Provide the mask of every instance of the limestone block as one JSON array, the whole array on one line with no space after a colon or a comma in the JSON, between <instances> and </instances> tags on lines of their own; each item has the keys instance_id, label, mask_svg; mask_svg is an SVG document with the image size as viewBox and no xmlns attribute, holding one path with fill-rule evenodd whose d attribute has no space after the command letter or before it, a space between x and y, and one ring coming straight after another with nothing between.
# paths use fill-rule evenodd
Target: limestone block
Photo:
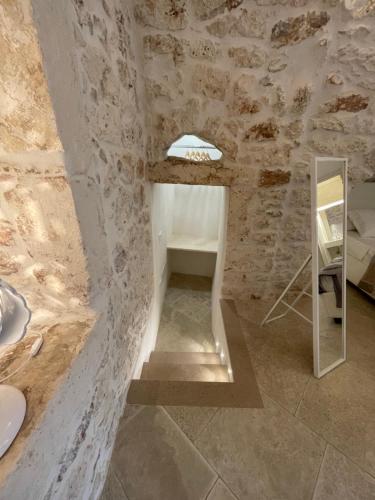
<instances>
[{"instance_id":1,"label":"limestone block","mask_svg":"<svg viewBox=\"0 0 375 500\"><path fill-rule=\"evenodd\" d=\"M113 252L113 260L115 272L120 275L123 272L128 261L128 251L119 243L117 243Z\"/></svg>"},{"instance_id":2,"label":"limestone block","mask_svg":"<svg viewBox=\"0 0 375 500\"><path fill-rule=\"evenodd\" d=\"M157 145L162 149L168 148L180 134L180 130L175 120L169 116L160 114L155 117L155 126L159 133L156 138L157 140Z\"/></svg>"},{"instance_id":3,"label":"limestone block","mask_svg":"<svg viewBox=\"0 0 375 500\"><path fill-rule=\"evenodd\" d=\"M142 1L137 1L134 12L136 22L144 26L150 26L158 29L173 30L171 31L184 29L187 25L186 2L183 0L140 0Z\"/></svg>"},{"instance_id":4,"label":"limestone block","mask_svg":"<svg viewBox=\"0 0 375 500\"><path fill-rule=\"evenodd\" d=\"M236 17L229 15L220 18L214 21L207 26L208 33L216 37L221 38L225 37L231 30L231 29L236 22Z\"/></svg>"},{"instance_id":5,"label":"limestone block","mask_svg":"<svg viewBox=\"0 0 375 500\"><path fill-rule=\"evenodd\" d=\"M333 155L355 153L359 152L364 153L368 151L368 144L365 138L358 136L342 136L341 134L333 133L328 136L322 132L316 131L311 134L309 142L310 147L314 150L321 153Z\"/></svg>"},{"instance_id":6,"label":"limestone block","mask_svg":"<svg viewBox=\"0 0 375 500\"><path fill-rule=\"evenodd\" d=\"M223 132L218 136L217 141L215 145L223 152L224 157L229 159L232 160L236 160L238 151L238 146L236 142Z\"/></svg>"},{"instance_id":7,"label":"limestone block","mask_svg":"<svg viewBox=\"0 0 375 500\"><path fill-rule=\"evenodd\" d=\"M273 170L268 170L264 169L260 171L260 176L258 182L258 187L268 187L285 184L289 183L292 172L279 169Z\"/></svg>"},{"instance_id":8,"label":"limestone block","mask_svg":"<svg viewBox=\"0 0 375 500\"><path fill-rule=\"evenodd\" d=\"M322 107L323 110L328 113L335 113L339 111L358 112L367 108L369 104L369 97L358 94L352 94L344 96L339 96L332 101L325 103Z\"/></svg>"},{"instance_id":9,"label":"limestone block","mask_svg":"<svg viewBox=\"0 0 375 500\"><path fill-rule=\"evenodd\" d=\"M172 113L172 117L177 124L179 129L182 133L197 130L198 126L198 120L201 112L199 99L195 98L191 98L183 102L179 108L175 109Z\"/></svg>"},{"instance_id":10,"label":"limestone block","mask_svg":"<svg viewBox=\"0 0 375 500\"><path fill-rule=\"evenodd\" d=\"M206 138L208 140L216 141L217 134L222 121L221 117L215 116L209 116L206 120L204 125L202 129L202 137Z\"/></svg>"},{"instance_id":11,"label":"limestone block","mask_svg":"<svg viewBox=\"0 0 375 500\"><path fill-rule=\"evenodd\" d=\"M248 38L264 38L266 33L266 21L264 13L258 9L250 10L243 8L240 9L240 14L235 23L231 29L231 34L242 36Z\"/></svg>"},{"instance_id":12,"label":"limestone block","mask_svg":"<svg viewBox=\"0 0 375 500\"><path fill-rule=\"evenodd\" d=\"M195 59L198 59L211 61L215 60L218 52L217 48L214 43L210 40L198 39L200 40L194 40L190 42L190 56Z\"/></svg>"},{"instance_id":13,"label":"limestone block","mask_svg":"<svg viewBox=\"0 0 375 500\"><path fill-rule=\"evenodd\" d=\"M296 113L301 114L305 111L311 99L312 91L310 85L306 85L298 88L295 93L293 99L292 112Z\"/></svg>"},{"instance_id":14,"label":"limestone block","mask_svg":"<svg viewBox=\"0 0 375 500\"><path fill-rule=\"evenodd\" d=\"M161 82L151 79L146 79L145 86L147 95L150 100L156 99L160 97L165 98L169 101L172 99L172 93L168 86Z\"/></svg>"},{"instance_id":15,"label":"limestone block","mask_svg":"<svg viewBox=\"0 0 375 500\"><path fill-rule=\"evenodd\" d=\"M343 78L338 74L336 73L330 73L327 77L327 82L333 85L342 85L344 82Z\"/></svg>"},{"instance_id":16,"label":"limestone block","mask_svg":"<svg viewBox=\"0 0 375 500\"><path fill-rule=\"evenodd\" d=\"M310 199L311 195L310 190L309 188L300 188L296 189L293 189L290 194L289 204L292 208L301 207L308 209L310 208Z\"/></svg>"},{"instance_id":17,"label":"limestone block","mask_svg":"<svg viewBox=\"0 0 375 500\"><path fill-rule=\"evenodd\" d=\"M252 75L246 74L242 74L235 82L233 87L233 91L236 96L247 96L251 94L255 86L256 80L254 76Z\"/></svg>"},{"instance_id":18,"label":"limestone block","mask_svg":"<svg viewBox=\"0 0 375 500\"><path fill-rule=\"evenodd\" d=\"M325 116L321 117L313 118L311 120L312 128L315 129L329 130L334 131L343 132L344 130L344 125L342 120L334 116L330 117L326 117Z\"/></svg>"},{"instance_id":19,"label":"limestone block","mask_svg":"<svg viewBox=\"0 0 375 500\"><path fill-rule=\"evenodd\" d=\"M303 121L297 119L284 126L283 129L285 136L289 139L294 141L297 146L299 144L299 140L303 132L304 128Z\"/></svg>"},{"instance_id":20,"label":"limestone block","mask_svg":"<svg viewBox=\"0 0 375 500\"><path fill-rule=\"evenodd\" d=\"M29 2L10 2L1 5L0 14L1 35L0 54L1 65L0 84L0 152L15 152L35 150L62 150L61 144L56 129L55 119L50 100L47 85L43 71L37 33L32 23L31 6Z\"/></svg>"},{"instance_id":21,"label":"limestone block","mask_svg":"<svg viewBox=\"0 0 375 500\"><path fill-rule=\"evenodd\" d=\"M277 144L270 143L262 145L254 145L250 144L248 148L250 152L249 156L244 158L240 158L239 161L245 163L247 162L251 165L255 165L263 167L277 167L288 166L290 158L291 146L288 144Z\"/></svg>"},{"instance_id":22,"label":"limestone block","mask_svg":"<svg viewBox=\"0 0 375 500\"><path fill-rule=\"evenodd\" d=\"M232 114L236 116L251 115L260 112L262 106L261 105L260 101L250 98L252 97L234 95L230 104L228 104L228 108Z\"/></svg>"},{"instance_id":23,"label":"limestone block","mask_svg":"<svg viewBox=\"0 0 375 500\"><path fill-rule=\"evenodd\" d=\"M232 136L237 137L238 135L239 130L240 126L239 122L235 120L229 120L224 124L227 130L229 130Z\"/></svg>"},{"instance_id":24,"label":"limestone block","mask_svg":"<svg viewBox=\"0 0 375 500\"><path fill-rule=\"evenodd\" d=\"M201 20L205 20L210 19L224 12L226 8L230 10L237 8L238 6L242 4L243 0L192 0L194 15Z\"/></svg>"},{"instance_id":25,"label":"limestone block","mask_svg":"<svg viewBox=\"0 0 375 500\"><path fill-rule=\"evenodd\" d=\"M210 98L220 100L224 100L230 79L230 75L229 71L224 71L220 69L201 65L197 65L193 70L192 83L193 90L198 93Z\"/></svg>"},{"instance_id":26,"label":"limestone block","mask_svg":"<svg viewBox=\"0 0 375 500\"><path fill-rule=\"evenodd\" d=\"M218 185L231 186L234 176L232 169L225 167L221 161L201 162L197 163L187 160L172 158L156 163L149 163L146 168L147 170L147 179L152 182L166 183L187 184Z\"/></svg>"},{"instance_id":27,"label":"limestone block","mask_svg":"<svg viewBox=\"0 0 375 500\"><path fill-rule=\"evenodd\" d=\"M268 65L268 71L272 73L274 73L282 71L287 68L287 63L285 59L281 58L275 58L270 61Z\"/></svg>"},{"instance_id":28,"label":"limestone block","mask_svg":"<svg viewBox=\"0 0 375 500\"><path fill-rule=\"evenodd\" d=\"M274 111L278 113L279 115L283 115L285 112L287 107L286 94L283 88L279 85L278 85L274 87L274 91L272 107Z\"/></svg>"},{"instance_id":29,"label":"limestone block","mask_svg":"<svg viewBox=\"0 0 375 500\"><path fill-rule=\"evenodd\" d=\"M358 47L357 45L351 43L339 48L337 55L338 61L342 64L343 70L350 78L353 84L355 84L363 88L371 90L375 90L375 55L374 40L371 47L362 46Z\"/></svg>"},{"instance_id":30,"label":"limestone block","mask_svg":"<svg viewBox=\"0 0 375 500\"><path fill-rule=\"evenodd\" d=\"M263 141L276 140L279 133L279 128L274 119L270 119L265 122L258 123L249 128L245 134L244 139L249 140L253 139L259 141Z\"/></svg>"},{"instance_id":31,"label":"limestone block","mask_svg":"<svg viewBox=\"0 0 375 500\"><path fill-rule=\"evenodd\" d=\"M245 47L233 47L228 50L229 57L233 60L236 67L245 68L254 68L261 67L265 63L266 55L264 51L258 47L254 46L249 48Z\"/></svg>"},{"instance_id":32,"label":"limestone block","mask_svg":"<svg viewBox=\"0 0 375 500\"><path fill-rule=\"evenodd\" d=\"M11 222L5 219L0 219L0 246L10 246L14 244L14 235L15 231Z\"/></svg>"},{"instance_id":33,"label":"limestone block","mask_svg":"<svg viewBox=\"0 0 375 500\"><path fill-rule=\"evenodd\" d=\"M276 47L280 47L299 43L307 38L312 36L319 30L329 22L330 18L328 13L323 11L319 13L312 11L294 18L290 17L285 21L281 20L272 27L271 40Z\"/></svg>"},{"instance_id":34,"label":"limestone block","mask_svg":"<svg viewBox=\"0 0 375 500\"><path fill-rule=\"evenodd\" d=\"M145 57L149 59L153 58L155 54L167 54L171 55L175 64L179 63L184 61L185 55L184 45L183 41L169 34L167 35L155 34L157 35L149 35L145 36L143 40Z\"/></svg>"},{"instance_id":35,"label":"limestone block","mask_svg":"<svg viewBox=\"0 0 375 500\"><path fill-rule=\"evenodd\" d=\"M262 86L269 87L274 85L274 83L270 75L267 75L263 77L259 80L259 82Z\"/></svg>"},{"instance_id":36,"label":"limestone block","mask_svg":"<svg viewBox=\"0 0 375 500\"><path fill-rule=\"evenodd\" d=\"M16 261L10 254L1 250L0 251L0 275L4 276L8 276L13 274L18 273L21 267L21 264Z\"/></svg>"},{"instance_id":37,"label":"limestone block","mask_svg":"<svg viewBox=\"0 0 375 500\"><path fill-rule=\"evenodd\" d=\"M233 88L233 95L231 101L228 105L228 109L231 114L238 115L251 115L260 111L262 106L261 102L257 99L254 99L252 91L255 83L255 78L251 75L242 74L239 79L235 81Z\"/></svg>"}]
</instances>

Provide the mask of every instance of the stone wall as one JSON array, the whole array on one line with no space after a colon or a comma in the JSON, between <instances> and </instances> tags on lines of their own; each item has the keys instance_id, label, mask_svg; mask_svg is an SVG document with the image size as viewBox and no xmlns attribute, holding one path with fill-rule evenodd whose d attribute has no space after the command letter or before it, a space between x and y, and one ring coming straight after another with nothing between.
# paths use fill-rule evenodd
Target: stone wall
<instances>
[{"instance_id":1,"label":"stone wall","mask_svg":"<svg viewBox=\"0 0 375 500\"><path fill-rule=\"evenodd\" d=\"M74 199L90 280L89 302L98 315L98 320L82 346L75 352L80 352L48 405L42 421L29 436L22 454L0 489L0 499L94 499L100 495L119 419L123 412L126 391L149 319L152 296L152 269L149 200L149 185L146 181L144 164L147 137L145 130L142 67L131 6L119 0L109 2L102 0L59 2L52 0L33 0L33 17L37 28L60 139L64 150L65 168ZM28 2L19 0L23 7ZM51 148L45 140L45 149ZM80 326L76 322L72 331Z\"/></svg>"},{"instance_id":2,"label":"stone wall","mask_svg":"<svg viewBox=\"0 0 375 500\"><path fill-rule=\"evenodd\" d=\"M1 28L0 47L0 58L1 62L0 79L0 153L18 152L38 150L61 150L61 145L57 134L54 116L41 64L40 52L35 31L31 17L30 4L28 0L19 0L11 2L3 0L0 4L0 24Z\"/></svg>"},{"instance_id":3,"label":"stone wall","mask_svg":"<svg viewBox=\"0 0 375 500\"><path fill-rule=\"evenodd\" d=\"M37 34L33 23L29 1L20 0L12 2L0 1L0 17L1 27L0 54L2 62L0 75L0 274L24 295L33 295L33 318L55 320L65 309L84 305L87 300L87 278L81 240L71 191L66 178L62 148L57 132L55 119L43 70Z\"/></svg>"},{"instance_id":4,"label":"stone wall","mask_svg":"<svg viewBox=\"0 0 375 500\"><path fill-rule=\"evenodd\" d=\"M375 100L375 49L374 14L356 20L338 0L309 1L305 0L142 0L136 3L135 16L143 35L148 112L148 123L152 125L152 139L149 150L150 162L158 162L164 158L166 149L181 133L193 133L213 143L223 151L223 164L234 172L235 182L231 190L227 250L224 283L224 294L259 297L277 293L287 282L310 251L310 203L309 168L315 156L349 156L349 175L351 182L356 182L375 172L375 151L373 143Z\"/></svg>"},{"instance_id":5,"label":"stone wall","mask_svg":"<svg viewBox=\"0 0 375 500\"><path fill-rule=\"evenodd\" d=\"M0 276L27 297L32 296L30 305L33 313L33 320L38 321L41 326L61 320L61 315L70 312L74 308L87 305L87 277L80 235L71 190L67 182L61 153L44 153L40 155L25 153L8 156L7 160L0 156Z\"/></svg>"}]
</instances>

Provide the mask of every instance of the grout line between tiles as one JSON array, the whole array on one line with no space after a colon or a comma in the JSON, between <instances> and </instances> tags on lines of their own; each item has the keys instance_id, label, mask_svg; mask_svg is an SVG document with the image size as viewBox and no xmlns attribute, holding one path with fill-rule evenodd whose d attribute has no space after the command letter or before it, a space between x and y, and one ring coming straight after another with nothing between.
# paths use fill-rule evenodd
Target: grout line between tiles
<instances>
[{"instance_id":1,"label":"grout line between tiles","mask_svg":"<svg viewBox=\"0 0 375 500\"><path fill-rule=\"evenodd\" d=\"M364 475L368 475L372 480L375 480L375 475L371 473L370 473L357 463L350 457L336 446L329 442L326 442L339 453L341 454L350 462L356 467L358 467L360 470Z\"/></svg>"},{"instance_id":2,"label":"grout line between tiles","mask_svg":"<svg viewBox=\"0 0 375 500\"><path fill-rule=\"evenodd\" d=\"M220 408L216 408L216 410L212 416L211 416L207 422L198 433L196 437L195 436L194 441L191 439L192 443L193 442L198 439L203 432L204 431L206 430L208 426L216 415L218 413L219 409Z\"/></svg>"},{"instance_id":3,"label":"grout line between tiles","mask_svg":"<svg viewBox=\"0 0 375 500\"><path fill-rule=\"evenodd\" d=\"M311 500L313 500L315 495L316 489L317 487L320 474L326 455L328 447L328 443L327 441L326 446L323 455L316 478L315 483L312 494Z\"/></svg>"},{"instance_id":4,"label":"grout line between tiles","mask_svg":"<svg viewBox=\"0 0 375 500\"><path fill-rule=\"evenodd\" d=\"M219 479L223 482L226 487L230 492L233 496L235 500L238 500L238 497L229 486L225 479L219 474Z\"/></svg>"},{"instance_id":5,"label":"grout line between tiles","mask_svg":"<svg viewBox=\"0 0 375 500\"><path fill-rule=\"evenodd\" d=\"M170 419L171 419L180 430L181 432L188 440L193 447L204 460L212 470L216 473L217 477L214 483L207 494L206 500L218 481L220 479L231 493L236 500L238 500L237 496L232 490L229 486L226 481L216 469L206 458L202 453L197 447L192 439L181 429L179 425L167 411L163 406L161 406ZM222 408L216 408L215 412L198 434L194 439L198 439L201 435L207 428L208 426L220 410Z\"/></svg>"},{"instance_id":6,"label":"grout line between tiles","mask_svg":"<svg viewBox=\"0 0 375 500\"><path fill-rule=\"evenodd\" d=\"M369 470L364 469L362 465L358 463L343 450L339 448L335 445L323 435L314 429L310 427L310 425L298 416L292 413L286 408L261 388L261 392L283 410L287 412L287 413L295 418L310 431L310 432L323 441L328 445L332 446L334 448L360 469L363 473L369 475L373 479L375 479L375 475L368 471ZM314 379L312 376L310 380Z\"/></svg>"},{"instance_id":7,"label":"grout line between tiles","mask_svg":"<svg viewBox=\"0 0 375 500\"><path fill-rule=\"evenodd\" d=\"M130 500L129 496L126 491L124 486L120 478L117 473L115 468L113 466L113 473L120 484L120 485L125 496L127 500Z\"/></svg>"},{"instance_id":8,"label":"grout line between tiles","mask_svg":"<svg viewBox=\"0 0 375 500\"><path fill-rule=\"evenodd\" d=\"M185 433L180 427L174 420L171 415L167 412L163 406L158 406L167 416L169 420L171 420L173 424L180 432L184 439L188 441L189 443L206 464L219 478L219 475L215 468L214 468L206 458Z\"/></svg>"},{"instance_id":9,"label":"grout line between tiles","mask_svg":"<svg viewBox=\"0 0 375 500\"><path fill-rule=\"evenodd\" d=\"M112 468L113 466L113 472L116 477L120 483L121 486L127 500L133 500L129 495L126 490L122 481L121 476L122 475L117 474L115 465L113 463Z\"/></svg>"},{"instance_id":10,"label":"grout line between tiles","mask_svg":"<svg viewBox=\"0 0 375 500\"><path fill-rule=\"evenodd\" d=\"M343 455L351 462L359 468L364 474L368 474L371 478L375 479L375 474L374 474L363 468L363 466L357 462L351 457L342 449L341 449L336 445L331 442L331 441L314 429L311 428L309 424L302 419L297 415L293 415L294 417L314 434L318 437L323 440L329 445L336 449L337 451ZM280 406L282 407L279 403L271 398L269 399L271 399Z\"/></svg>"},{"instance_id":11,"label":"grout line between tiles","mask_svg":"<svg viewBox=\"0 0 375 500\"><path fill-rule=\"evenodd\" d=\"M293 413L298 419L297 414L304 398L307 391L309 385L313 377L311 374L310 377L308 379L303 392L300 400L294 413Z\"/></svg>"},{"instance_id":12,"label":"grout line between tiles","mask_svg":"<svg viewBox=\"0 0 375 500\"><path fill-rule=\"evenodd\" d=\"M219 476L217 476L217 477L211 488L210 488L205 497L205 500L207 500L209 496L215 487L219 480Z\"/></svg>"},{"instance_id":13,"label":"grout line between tiles","mask_svg":"<svg viewBox=\"0 0 375 500\"><path fill-rule=\"evenodd\" d=\"M141 407L132 415L125 420L123 424L124 426L124 427L128 425L128 423L142 411L145 407L144 405L140 405ZM125 412L127 404L126 404L123 415L120 418L119 424L118 427L119 429L120 424ZM116 436L117 436L118 430L117 428ZM129 404L129 406L133 406L134 405Z\"/></svg>"}]
</instances>

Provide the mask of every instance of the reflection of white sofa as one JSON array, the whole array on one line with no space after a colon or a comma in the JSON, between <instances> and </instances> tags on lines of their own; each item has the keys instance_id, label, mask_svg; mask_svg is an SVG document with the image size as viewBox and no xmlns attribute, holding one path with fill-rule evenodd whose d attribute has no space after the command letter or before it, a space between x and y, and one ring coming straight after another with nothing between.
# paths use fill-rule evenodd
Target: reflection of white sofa
<instances>
[{"instance_id":1,"label":"reflection of white sofa","mask_svg":"<svg viewBox=\"0 0 375 500\"><path fill-rule=\"evenodd\" d=\"M359 233L353 228L347 231L347 279L352 283L359 286L364 275L369 268L375 255L375 237L361 237ZM375 210L375 182L366 182L355 186L350 192L348 196L348 211L349 215L352 210L371 209ZM367 290L363 290L374 298L375 296Z\"/></svg>"},{"instance_id":2,"label":"reflection of white sofa","mask_svg":"<svg viewBox=\"0 0 375 500\"><path fill-rule=\"evenodd\" d=\"M361 238L357 231L353 230L347 231L347 279L352 283L358 286L363 276L367 270L375 253L375 238Z\"/></svg>"}]
</instances>

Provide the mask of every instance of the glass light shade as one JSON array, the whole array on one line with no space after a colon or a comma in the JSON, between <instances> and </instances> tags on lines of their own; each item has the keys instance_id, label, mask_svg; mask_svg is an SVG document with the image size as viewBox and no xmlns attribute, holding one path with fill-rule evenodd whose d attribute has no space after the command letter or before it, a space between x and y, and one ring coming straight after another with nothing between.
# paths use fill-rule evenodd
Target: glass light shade
<instances>
[{"instance_id":1,"label":"glass light shade","mask_svg":"<svg viewBox=\"0 0 375 500\"><path fill-rule=\"evenodd\" d=\"M27 306L25 299L12 287L4 281L0 279L0 344L14 344L21 340L24 336L31 317L31 312Z\"/></svg>"}]
</instances>

